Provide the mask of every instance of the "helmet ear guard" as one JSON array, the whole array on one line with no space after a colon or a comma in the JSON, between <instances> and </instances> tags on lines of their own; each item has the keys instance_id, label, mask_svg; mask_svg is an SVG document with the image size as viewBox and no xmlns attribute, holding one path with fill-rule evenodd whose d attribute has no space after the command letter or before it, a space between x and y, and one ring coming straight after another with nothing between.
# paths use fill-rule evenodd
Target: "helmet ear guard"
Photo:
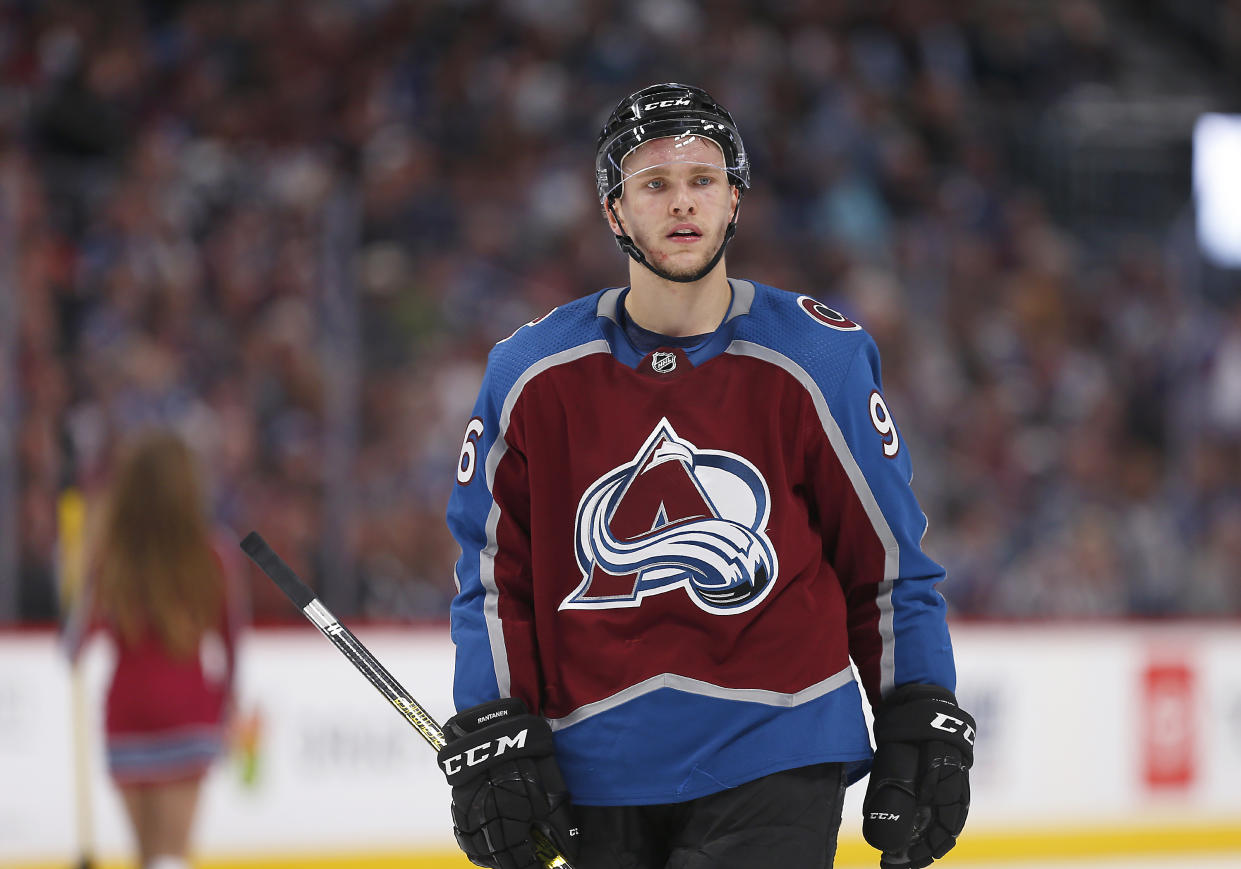
<instances>
[{"instance_id":1,"label":"helmet ear guard","mask_svg":"<svg viewBox=\"0 0 1241 869\"><path fill-rule=\"evenodd\" d=\"M687 283L701 279L717 265L736 230L736 217L741 195L750 185L750 166L741 137L730 114L705 91L695 87L672 82L649 86L630 95L619 103L602 127L597 142L595 166L597 190L601 204L623 230L614 236L621 250L660 277L671 281ZM624 229L613 207L614 201L622 196L625 177L622 166L625 157L642 144L655 139L688 135L702 136L721 148L729 183L738 188L738 201L720 247L706 266L694 275L686 277L673 276L654 267Z\"/></svg>"}]
</instances>

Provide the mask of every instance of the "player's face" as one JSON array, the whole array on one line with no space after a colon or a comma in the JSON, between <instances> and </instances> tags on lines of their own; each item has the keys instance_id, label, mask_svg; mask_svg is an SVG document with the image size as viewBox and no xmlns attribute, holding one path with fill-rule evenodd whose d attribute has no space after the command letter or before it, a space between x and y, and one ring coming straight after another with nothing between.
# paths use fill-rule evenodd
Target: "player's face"
<instances>
[{"instance_id":1,"label":"player's face","mask_svg":"<svg viewBox=\"0 0 1241 869\"><path fill-rule=\"evenodd\" d=\"M737 189L730 184L725 170L723 153L716 143L699 135L682 138L660 138L644 143L627 156L622 165L625 176L623 194L614 205L627 232L654 266L673 276L693 275L710 261L722 243L726 228L731 219L738 195ZM614 232L618 229L610 214Z\"/></svg>"}]
</instances>

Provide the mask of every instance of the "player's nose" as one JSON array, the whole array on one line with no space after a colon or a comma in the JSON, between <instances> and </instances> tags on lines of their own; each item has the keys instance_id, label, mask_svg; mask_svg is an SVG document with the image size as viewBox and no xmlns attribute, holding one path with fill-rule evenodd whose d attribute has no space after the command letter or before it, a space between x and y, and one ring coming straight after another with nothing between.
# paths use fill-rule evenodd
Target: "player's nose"
<instances>
[{"instance_id":1,"label":"player's nose","mask_svg":"<svg viewBox=\"0 0 1241 869\"><path fill-rule=\"evenodd\" d=\"M670 206L673 214L692 214L696 213L696 200L692 188L688 185L678 185L675 189L675 194L670 200Z\"/></svg>"}]
</instances>

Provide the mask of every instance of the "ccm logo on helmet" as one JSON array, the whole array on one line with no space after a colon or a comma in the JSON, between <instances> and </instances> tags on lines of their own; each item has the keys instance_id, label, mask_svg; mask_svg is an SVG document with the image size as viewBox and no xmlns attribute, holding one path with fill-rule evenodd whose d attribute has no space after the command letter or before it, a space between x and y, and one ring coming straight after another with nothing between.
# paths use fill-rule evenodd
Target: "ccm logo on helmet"
<instances>
[{"instance_id":1,"label":"ccm logo on helmet","mask_svg":"<svg viewBox=\"0 0 1241 869\"><path fill-rule=\"evenodd\" d=\"M972 745L974 743L975 731L961 720L943 713L938 713L929 725L932 727L950 733L961 733L966 742Z\"/></svg>"},{"instance_id":2,"label":"ccm logo on helmet","mask_svg":"<svg viewBox=\"0 0 1241 869\"><path fill-rule=\"evenodd\" d=\"M463 752L444 759L441 764L445 771L446 775L451 776L460 772L463 768L477 766L492 757L497 757L509 750L523 748L526 743L528 729L524 729L514 736L502 736L496 740L482 743L472 747Z\"/></svg>"},{"instance_id":3,"label":"ccm logo on helmet","mask_svg":"<svg viewBox=\"0 0 1241 869\"><path fill-rule=\"evenodd\" d=\"M656 108L663 108L673 106L690 106L692 101L687 98L679 98L674 100L666 100L649 103L643 106L643 111L650 111Z\"/></svg>"}]
</instances>

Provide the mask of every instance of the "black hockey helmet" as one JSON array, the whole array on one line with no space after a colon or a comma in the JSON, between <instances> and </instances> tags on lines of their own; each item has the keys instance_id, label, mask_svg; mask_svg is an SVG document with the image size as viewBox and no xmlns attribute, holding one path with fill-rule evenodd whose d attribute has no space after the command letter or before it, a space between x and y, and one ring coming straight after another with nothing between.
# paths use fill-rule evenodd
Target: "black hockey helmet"
<instances>
[{"instance_id":1,"label":"black hockey helmet","mask_svg":"<svg viewBox=\"0 0 1241 869\"><path fill-rule=\"evenodd\" d=\"M744 190L750 186L750 167L741 137L730 114L705 91L699 88L674 82L648 86L624 98L609 116L598 137L595 163L598 197L603 204L619 197L624 180L621 165L625 157L643 143L654 139L691 134L700 135L716 143L722 150L727 174L731 183Z\"/></svg>"},{"instance_id":2,"label":"black hockey helmet","mask_svg":"<svg viewBox=\"0 0 1241 869\"><path fill-rule=\"evenodd\" d=\"M597 190L600 202L620 224L612 203L623 194L624 175L621 163L632 151L647 141L668 137L701 136L715 142L723 153L725 171L731 184L737 187L740 195L750 186L750 166L741 137L729 112L703 89L674 82L647 86L623 99L612 112L598 136L595 162ZM682 283L693 282L703 277L715 267L736 230L738 201L719 248L709 262L693 275L674 276L654 266L628 234L616 234L616 241L621 250L661 278Z\"/></svg>"}]
</instances>

